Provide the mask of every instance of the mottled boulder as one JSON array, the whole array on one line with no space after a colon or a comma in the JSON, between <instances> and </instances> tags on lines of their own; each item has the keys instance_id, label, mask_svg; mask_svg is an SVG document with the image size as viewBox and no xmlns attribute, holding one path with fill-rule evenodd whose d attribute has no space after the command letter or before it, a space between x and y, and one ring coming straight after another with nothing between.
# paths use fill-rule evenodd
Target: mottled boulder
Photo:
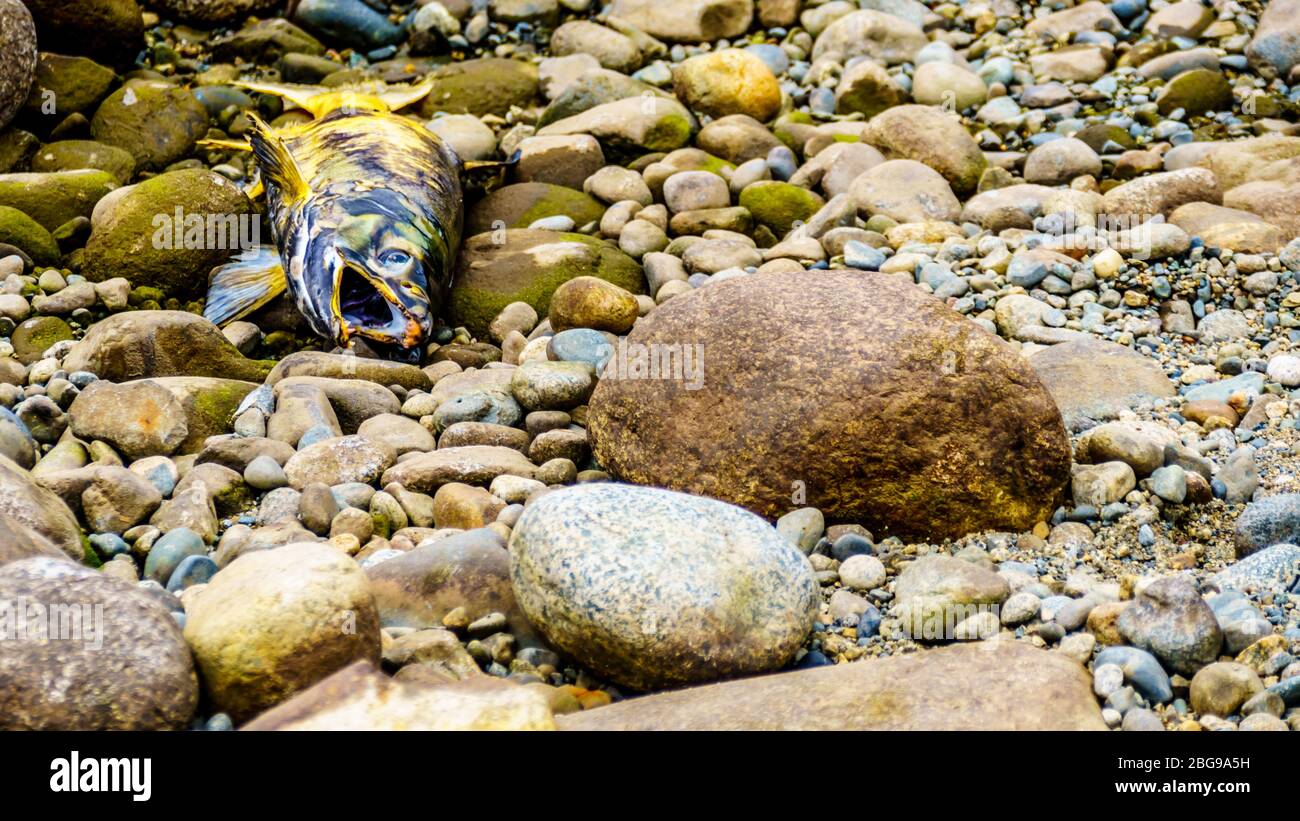
<instances>
[{"instance_id":1,"label":"mottled boulder","mask_svg":"<svg viewBox=\"0 0 1300 821\"><path fill-rule=\"evenodd\" d=\"M548 314L552 294L563 283L580 276L590 276L605 280L635 294L645 293L645 281L640 264L613 246L580 234L521 229L504 231L504 242L498 242L495 234L488 233L470 237L463 245L457 261L457 272L450 296L449 311L453 322L464 325L477 337L486 338L491 321L508 305L514 302L524 302L532 306L541 317Z\"/></svg>"},{"instance_id":2,"label":"mottled boulder","mask_svg":"<svg viewBox=\"0 0 1300 821\"><path fill-rule=\"evenodd\" d=\"M1252 65L1263 74L1286 78L1293 67L1300 63L1300 0L1273 0L1265 6L1254 35L1247 48L1247 54Z\"/></svg>"},{"instance_id":3,"label":"mottled boulder","mask_svg":"<svg viewBox=\"0 0 1300 821\"><path fill-rule=\"evenodd\" d=\"M67 355L63 364L68 371L88 370L103 379L120 382L151 377L202 376L261 382L274 363L245 359L214 324L202 317L182 311L134 311L112 315L95 323Z\"/></svg>"},{"instance_id":4,"label":"mottled boulder","mask_svg":"<svg viewBox=\"0 0 1300 821\"><path fill-rule=\"evenodd\" d=\"M208 127L208 112L189 90L165 82L133 81L126 84L108 97L97 110L91 122L91 133L96 141L121 148L133 154L140 169L160 170L190 154Z\"/></svg>"},{"instance_id":5,"label":"mottled boulder","mask_svg":"<svg viewBox=\"0 0 1300 821\"><path fill-rule=\"evenodd\" d=\"M37 67L37 48L36 31L31 14L19 0L0 0L0 52L6 56L0 62L0 130L7 126L25 102L34 79Z\"/></svg>"},{"instance_id":6,"label":"mottled boulder","mask_svg":"<svg viewBox=\"0 0 1300 821\"><path fill-rule=\"evenodd\" d=\"M811 565L798 549L757 516L715 501L651 488L599 483L558 490L530 503L514 529L510 545L511 576L519 605L549 643L622 686L643 690L776 670L789 661L809 632L820 601Z\"/></svg>"},{"instance_id":7,"label":"mottled boulder","mask_svg":"<svg viewBox=\"0 0 1300 821\"><path fill-rule=\"evenodd\" d=\"M1106 730L1087 672L1074 660L1017 642L992 641L759 677L658 694L559 718L558 725L565 730Z\"/></svg>"},{"instance_id":8,"label":"mottled boulder","mask_svg":"<svg viewBox=\"0 0 1300 821\"><path fill-rule=\"evenodd\" d=\"M294 544L243 554L217 573L205 588L188 603L184 633L201 673L204 691L215 708L229 713L236 721L246 720L356 661L380 662L379 618L364 570L343 552L328 544Z\"/></svg>"},{"instance_id":9,"label":"mottled boulder","mask_svg":"<svg viewBox=\"0 0 1300 821\"><path fill-rule=\"evenodd\" d=\"M246 725L243 729L254 731L379 731L551 730L556 728L546 697L536 689L485 677L470 681L434 685L420 681L396 680L385 675L366 662L358 662L334 674Z\"/></svg>"},{"instance_id":10,"label":"mottled boulder","mask_svg":"<svg viewBox=\"0 0 1300 821\"><path fill-rule=\"evenodd\" d=\"M72 433L86 441L100 440L108 443L128 460L157 455L169 455L176 451L188 433L185 411L180 402L164 387L148 380L119 384L97 379L77 396L69 410Z\"/></svg>"},{"instance_id":11,"label":"mottled boulder","mask_svg":"<svg viewBox=\"0 0 1300 821\"><path fill-rule=\"evenodd\" d=\"M10 517L7 513L0 512L0 566L22 559L38 556L63 557L64 555L52 541L34 530L24 526Z\"/></svg>"},{"instance_id":12,"label":"mottled boulder","mask_svg":"<svg viewBox=\"0 0 1300 821\"><path fill-rule=\"evenodd\" d=\"M233 183L207 169L187 169L161 174L131 187L95 216L92 234L86 244L83 274L94 283L125 276L134 284L156 287L177 298L195 298L206 295L210 271L237 255L242 249L261 240L261 219L252 203Z\"/></svg>"},{"instance_id":13,"label":"mottled boulder","mask_svg":"<svg viewBox=\"0 0 1300 821\"><path fill-rule=\"evenodd\" d=\"M1129 644L1154 653L1169 669L1190 677L1202 667L1215 661L1223 644L1223 635L1213 612L1188 579L1176 575L1159 579L1146 586L1132 604L1121 612L1117 621L1119 632Z\"/></svg>"},{"instance_id":14,"label":"mottled boulder","mask_svg":"<svg viewBox=\"0 0 1300 821\"><path fill-rule=\"evenodd\" d=\"M330 486L354 482L373 484L396 460L396 452L390 444L355 435L328 439L312 444L295 453L283 466L291 487L300 490L313 483L320 482Z\"/></svg>"},{"instance_id":15,"label":"mottled boulder","mask_svg":"<svg viewBox=\"0 0 1300 821\"><path fill-rule=\"evenodd\" d=\"M1256 552L1280 543L1300 544L1300 494L1285 493L1266 497L1249 504L1239 516L1236 523L1235 544L1237 558L1244 558Z\"/></svg>"},{"instance_id":16,"label":"mottled boulder","mask_svg":"<svg viewBox=\"0 0 1300 821\"><path fill-rule=\"evenodd\" d=\"M761 274L730 280L671 300L639 322L628 338L630 345L701 345L703 379L603 377L589 402L589 431L597 461L622 479L716 497L772 517L789 511L791 494L800 492L830 520L859 522L876 532L939 538L988 529L1024 530L1049 517L1069 476L1070 452L1057 407L1028 364L997 339L917 290L908 278L823 270L806 274Z\"/></svg>"},{"instance_id":17,"label":"mottled boulder","mask_svg":"<svg viewBox=\"0 0 1300 821\"><path fill-rule=\"evenodd\" d=\"M1156 361L1115 343L1089 337L1039 349L1028 361L1057 404L1068 427L1085 419L1106 420L1118 417L1121 411L1141 403L1174 396L1177 390Z\"/></svg>"},{"instance_id":18,"label":"mottled boulder","mask_svg":"<svg viewBox=\"0 0 1300 821\"><path fill-rule=\"evenodd\" d=\"M184 728L198 703L198 684L190 653L173 616L158 600L128 583L59 558L39 557L13 562L0 568L0 608L7 610L25 609L29 635L7 636L0 643L0 730L159 730Z\"/></svg>"},{"instance_id":19,"label":"mottled boulder","mask_svg":"<svg viewBox=\"0 0 1300 821\"><path fill-rule=\"evenodd\" d=\"M171 18L202 24L206 26L235 23L244 17L251 14L256 15L271 11L279 4L278 0L154 0L151 4Z\"/></svg>"},{"instance_id":20,"label":"mottled boulder","mask_svg":"<svg viewBox=\"0 0 1300 821\"><path fill-rule=\"evenodd\" d=\"M395 482L412 491L431 494L444 484L455 482L485 485L498 476L504 474L533 478L538 468L521 453L513 448L496 445L467 445L443 448L404 460L384 472L381 482L384 486Z\"/></svg>"}]
</instances>

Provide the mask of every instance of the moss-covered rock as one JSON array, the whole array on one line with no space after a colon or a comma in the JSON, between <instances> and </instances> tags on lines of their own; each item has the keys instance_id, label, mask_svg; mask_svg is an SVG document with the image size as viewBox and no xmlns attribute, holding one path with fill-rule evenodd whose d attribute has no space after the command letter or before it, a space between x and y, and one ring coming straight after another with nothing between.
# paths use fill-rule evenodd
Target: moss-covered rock
<instances>
[{"instance_id":1,"label":"moss-covered rock","mask_svg":"<svg viewBox=\"0 0 1300 821\"><path fill-rule=\"evenodd\" d=\"M635 294L645 293L645 279L639 264L612 245L582 234L517 229L504 231L504 238L488 233L470 237L463 245L449 302L450 316L454 324L466 326L475 336L486 337L490 323L504 307L514 302L527 302L542 316L548 315L551 295L562 284L578 276L593 276L613 283Z\"/></svg>"},{"instance_id":2,"label":"moss-covered rock","mask_svg":"<svg viewBox=\"0 0 1300 821\"><path fill-rule=\"evenodd\" d=\"M570 216L578 226L601 219L605 207L586 193L563 186L538 182L530 182L506 186L496 190L476 203L466 215L465 234L472 235L493 230L499 220L507 228L525 228L538 219L559 215Z\"/></svg>"},{"instance_id":3,"label":"moss-covered rock","mask_svg":"<svg viewBox=\"0 0 1300 821\"><path fill-rule=\"evenodd\" d=\"M666 93L651 85L613 71L601 70L582 77L571 83L546 107L538 121L539 128L578 114L600 105L645 94L667 97Z\"/></svg>"},{"instance_id":4,"label":"moss-covered rock","mask_svg":"<svg viewBox=\"0 0 1300 821\"><path fill-rule=\"evenodd\" d=\"M285 19L273 18L256 22L213 43L214 56L219 60L232 62L237 58L261 64L273 63L289 54L300 54L319 56L325 54L325 48L317 39Z\"/></svg>"},{"instance_id":5,"label":"moss-covered rock","mask_svg":"<svg viewBox=\"0 0 1300 821\"><path fill-rule=\"evenodd\" d=\"M82 274L96 283L119 276L128 278L135 286L152 286L178 298L195 298L205 295L211 269L227 261L245 245L260 238L260 218L248 198L230 181L205 169L189 169L161 174L134 186L112 205L110 211L98 219L86 247Z\"/></svg>"},{"instance_id":6,"label":"moss-covered rock","mask_svg":"<svg viewBox=\"0 0 1300 821\"><path fill-rule=\"evenodd\" d=\"M1233 101L1232 88L1225 76L1217 70L1199 68L1182 72L1171 79L1159 93L1156 100L1158 112L1168 114L1177 109L1182 109L1190 116L1202 114L1208 111L1222 111L1231 110Z\"/></svg>"},{"instance_id":7,"label":"moss-covered rock","mask_svg":"<svg viewBox=\"0 0 1300 821\"><path fill-rule=\"evenodd\" d=\"M528 107L534 104L539 89L538 70L535 65L516 60L497 58L483 58L446 65L434 74L434 88L421 104L421 115L430 117L437 112L481 115L490 114L505 116L512 106Z\"/></svg>"},{"instance_id":8,"label":"moss-covered rock","mask_svg":"<svg viewBox=\"0 0 1300 821\"><path fill-rule=\"evenodd\" d=\"M62 54L86 55L113 65L129 64L143 46L142 8L135 0L33 0L23 0L35 19L39 42L42 48Z\"/></svg>"},{"instance_id":9,"label":"moss-covered rock","mask_svg":"<svg viewBox=\"0 0 1300 821\"><path fill-rule=\"evenodd\" d=\"M674 100L656 96L641 96L598 105L581 113L552 123L539 130L539 136L581 134L590 134L600 140L609 150L617 152L650 152L671 151L687 144L696 125L694 118L686 108Z\"/></svg>"},{"instance_id":10,"label":"moss-covered rock","mask_svg":"<svg viewBox=\"0 0 1300 821\"><path fill-rule=\"evenodd\" d=\"M778 237L783 237L798 223L804 223L824 205L822 197L805 188L785 182L773 181L760 181L747 186L740 194L739 205L749 210L758 223L767 227Z\"/></svg>"},{"instance_id":11,"label":"moss-covered rock","mask_svg":"<svg viewBox=\"0 0 1300 821\"><path fill-rule=\"evenodd\" d=\"M143 170L159 170L189 155L210 125L207 111L189 91L166 82L131 81L109 96L98 108L91 123L91 131L95 140L127 150L135 157L138 167Z\"/></svg>"},{"instance_id":12,"label":"moss-covered rock","mask_svg":"<svg viewBox=\"0 0 1300 821\"><path fill-rule=\"evenodd\" d=\"M206 439L211 436L228 433L237 406L259 384L241 380L191 376L155 377L151 381L167 389L180 403L186 418L188 433L175 452L182 454L195 453L201 450Z\"/></svg>"},{"instance_id":13,"label":"moss-covered rock","mask_svg":"<svg viewBox=\"0 0 1300 821\"><path fill-rule=\"evenodd\" d=\"M0 175L0 205L12 207L23 212L51 232L76 217L89 217L96 203L118 184L110 173L94 170L81 170L47 173L21 173Z\"/></svg>"},{"instance_id":14,"label":"moss-covered rock","mask_svg":"<svg viewBox=\"0 0 1300 821\"><path fill-rule=\"evenodd\" d=\"M12 207L0 206L0 243L11 245L21 249L39 265L53 265L57 263L60 255L58 246L49 231L22 212Z\"/></svg>"},{"instance_id":15,"label":"moss-covered rock","mask_svg":"<svg viewBox=\"0 0 1300 821\"><path fill-rule=\"evenodd\" d=\"M120 148L88 140L66 140L45 145L31 160L32 171L43 172L90 169L108 172L121 184L128 183L134 175L135 159L130 153Z\"/></svg>"},{"instance_id":16,"label":"moss-covered rock","mask_svg":"<svg viewBox=\"0 0 1300 821\"><path fill-rule=\"evenodd\" d=\"M42 117L45 124L52 127L70 114L87 112L105 98L116 80L116 75L112 70L87 58L42 52L39 57L35 80L24 106L26 115Z\"/></svg>"},{"instance_id":17,"label":"moss-covered rock","mask_svg":"<svg viewBox=\"0 0 1300 821\"><path fill-rule=\"evenodd\" d=\"M214 377L260 383L274 366L273 362L247 359L231 344L217 327L203 317L180 311L154 311L144 310L114 314L94 324L82 339L75 344L64 359L64 367L70 371L87 370L114 382L173 376Z\"/></svg>"},{"instance_id":18,"label":"moss-covered rock","mask_svg":"<svg viewBox=\"0 0 1300 821\"><path fill-rule=\"evenodd\" d=\"M41 316L28 319L18 325L11 336L16 358L24 364L31 364L41 359L45 351L57 342L72 339L74 335L72 329L63 319L53 316Z\"/></svg>"},{"instance_id":19,"label":"moss-covered rock","mask_svg":"<svg viewBox=\"0 0 1300 821\"><path fill-rule=\"evenodd\" d=\"M29 163L31 158L40 147L40 141L34 134L18 128L10 128L0 131L0 174L5 174L29 170Z\"/></svg>"}]
</instances>

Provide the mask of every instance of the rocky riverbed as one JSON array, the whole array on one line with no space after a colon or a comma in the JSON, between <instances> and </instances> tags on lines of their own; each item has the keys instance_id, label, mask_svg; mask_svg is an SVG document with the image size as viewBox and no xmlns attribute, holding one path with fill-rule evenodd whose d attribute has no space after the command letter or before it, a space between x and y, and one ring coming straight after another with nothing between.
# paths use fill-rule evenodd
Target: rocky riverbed
<instances>
[{"instance_id":1,"label":"rocky riverbed","mask_svg":"<svg viewBox=\"0 0 1300 821\"><path fill-rule=\"evenodd\" d=\"M1300 4L1293 0L1055 2L875 0L298 0L0 0L0 587L0 728L58 729L489 728L1300 730ZM304 122L306 113L240 81L347 87L431 80L432 93L404 110L467 160L515 160L503 179L466 197L464 239L434 338L415 365L320 341L284 297L221 329L201 317L210 269L270 235L250 156L233 148L259 117L275 126Z\"/></svg>"}]
</instances>

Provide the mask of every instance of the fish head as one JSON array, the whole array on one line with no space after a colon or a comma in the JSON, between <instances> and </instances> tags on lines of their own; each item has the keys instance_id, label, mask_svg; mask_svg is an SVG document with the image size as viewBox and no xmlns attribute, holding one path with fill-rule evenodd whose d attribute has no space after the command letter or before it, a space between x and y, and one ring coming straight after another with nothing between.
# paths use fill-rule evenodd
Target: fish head
<instances>
[{"instance_id":1,"label":"fish head","mask_svg":"<svg viewBox=\"0 0 1300 821\"><path fill-rule=\"evenodd\" d=\"M417 361L425 344L431 337L438 295L430 293L430 283L438 283L446 261L440 245L417 220L394 219L386 214L344 212L335 219L318 218L313 226L299 226L301 253L293 256L302 261L306 271L290 272L290 279L298 278L301 294L298 305L316 333L349 348L362 338L368 347L390 358Z\"/></svg>"}]
</instances>

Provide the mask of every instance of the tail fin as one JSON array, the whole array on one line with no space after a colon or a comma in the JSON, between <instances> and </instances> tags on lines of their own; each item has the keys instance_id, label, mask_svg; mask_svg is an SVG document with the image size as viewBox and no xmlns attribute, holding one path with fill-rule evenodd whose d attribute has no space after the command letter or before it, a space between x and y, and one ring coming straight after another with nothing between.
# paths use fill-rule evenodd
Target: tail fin
<instances>
[{"instance_id":1,"label":"tail fin","mask_svg":"<svg viewBox=\"0 0 1300 821\"><path fill-rule=\"evenodd\" d=\"M234 84L256 92L280 97L306 110L318 119L335 110L346 108L384 112L397 111L422 99L433 90L433 79L427 79L421 83L413 85L399 84L389 85L378 81L331 88L313 85L300 85L239 81Z\"/></svg>"},{"instance_id":2,"label":"tail fin","mask_svg":"<svg viewBox=\"0 0 1300 821\"><path fill-rule=\"evenodd\" d=\"M244 317L268 303L287 288L286 276L276 249L269 245L263 245L244 252L234 260L216 268L210 274L209 288L204 311L205 318L219 326Z\"/></svg>"}]
</instances>

